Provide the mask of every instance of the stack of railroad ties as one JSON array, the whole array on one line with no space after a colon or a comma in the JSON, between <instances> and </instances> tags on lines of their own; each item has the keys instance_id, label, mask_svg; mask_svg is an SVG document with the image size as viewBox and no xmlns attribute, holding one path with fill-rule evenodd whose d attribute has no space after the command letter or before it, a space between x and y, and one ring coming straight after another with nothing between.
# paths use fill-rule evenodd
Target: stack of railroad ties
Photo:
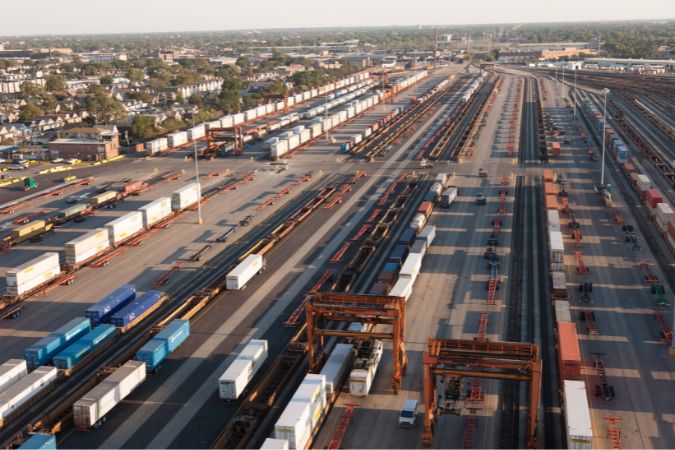
<instances>
[{"instance_id":1,"label":"stack of railroad ties","mask_svg":"<svg viewBox=\"0 0 675 450\"><path fill-rule=\"evenodd\" d=\"M190 183L176 190L171 197L163 197L153 201L106 224L101 228L89 232L65 244L66 260L64 266L60 262L57 252L48 252L17 267L8 270L6 274L7 296L11 299L18 299L29 295L62 275L63 270L73 271L93 261L113 248L118 247L156 226L173 215L194 205L200 197L200 186L196 183ZM69 208L64 214L75 214L69 210L80 211L90 206L101 207L116 200L117 192L109 191L93 197L90 205L81 204Z\"/></svg>"},{"instance_id":2,"label":"stack of railroad ties","mask_svg":"<svg viewBox=\"0 0 675 450\"><path fill-rule=\"evenodd\" d=\"M549 251L549 263L551 278L551 297L553 301L556 323L557 345L556 345L559 373L562 387L566 428L566 436L569 448L592 448L593 435L590 417L590 412L585 383L581 377L581 355L576 325L572 319L568 294L566 275L564 269L564 257L565 253L558 202L558 197L560 190L559 184L563 181L557 178L550 169L544 169L544 182L546 202L547 224L547 232Z\"/></svg>"},{"instance_id":3,"label":"stack of railroad ties","mask_svg":"<svg viewBox=\"0 0 675 450\"><path fill-rule=\"evenodd\" d=\"M297 449L306 448L311 444L339 393L343 382L348 381L350 395L367 396L372 386L383 353L383 341L376 339L353 342L346 340L337 344L329 355L325 364L319 374L307 374L275 424L273 436L267 439L261 448L286 448ZM427 223L434 206L440 198L443 207L450 207L456 195L456 188L445 189L449 179L448 174L439 174L425 196L408 228L404 230L369 293L373 295L385 295L403 297L407 301L412 294L414 283L420 272L423 258L436 235L436 226ZM369 331L369 325L360 323L350 323L349 328L355 331Z\"/></svg>"},{"instance_id":4,"label":"stack of railroad ties","mask_svg":"<svg viewBox=\"0 0 675 450\"><path fill-rule=\"evenodd\" d=\"M170 148L175 148L185 144L190 141L198 140L205 136L207 127L211 129L228 128L246 123L257 118L262 117L277 111L282 111L287 107L342 88L349 92L366 86L366 82L370 77L369 72L362 72L323 86L290 96L286 100L259 106L236 114L223 116L220 119L197 125L186 130L172 133L164 137L157 138L146 143L145 148L147 154L152 155L160 153ZM294 120L299 120L298 114L291 114L267 125L267 132L273 131L289 124ZM244 136L244 140L250 140L253 136Z\"/></svg>"},{"instance_id":5,"label":"stack of railroad ties","mask_svg":"<svg viewBox=\"0 0 675 450\"><path fill-rule=\"evenodd\" d=\"M607 126L605 130L605 139L611 152L620 164L633 187L645 205L660 234L672 252L675 253L675 214L671 205L665 201L660 191L652 186L650 179L646 175L639 173L631 159L628 148L613 129ZM602 134L603 124L602 115L596 106L589 100L585 100L585 106L593 118L598 131Z\"/></svg>"}]
</instances>

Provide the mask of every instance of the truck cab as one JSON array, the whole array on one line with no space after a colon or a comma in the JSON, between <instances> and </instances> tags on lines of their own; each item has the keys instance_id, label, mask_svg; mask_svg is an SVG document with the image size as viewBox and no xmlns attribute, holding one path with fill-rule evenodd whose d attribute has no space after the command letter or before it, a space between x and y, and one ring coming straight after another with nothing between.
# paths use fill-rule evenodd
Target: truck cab
<instances>
[{"instance_id":1,"label":"truck cab","mask_svg":"<svg viewBox=\"0 0 675 450\"><path fill-rule=\"evenodd\" d=\"M485 205L486 203L486 197L483 193L480 193L476 194L476 204L479 205Z\"/></svg>"},{"instance_id":2,"label":"truck cab","mask_svg":"<svg viewBox=\"0 0 675 450\"><path fill-rule=\"evenodd\" d=\"M482 167L480 169L479 167L478 173L479 177L487 177L488 175L488 173L486 169Z\"/></svg>"}]
</instances>

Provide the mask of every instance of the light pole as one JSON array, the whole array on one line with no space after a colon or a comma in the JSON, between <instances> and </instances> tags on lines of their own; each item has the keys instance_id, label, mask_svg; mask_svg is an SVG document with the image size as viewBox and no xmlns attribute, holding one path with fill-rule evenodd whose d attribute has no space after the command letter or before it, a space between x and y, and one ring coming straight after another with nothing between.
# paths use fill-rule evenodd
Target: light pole
<instances>
[{"instance_id":1,"label":"light pole","mask_svg":"<svg viewBox=\"0 0 675 450\"><path fill-rule=\"evenodd\" d=\"M577 92L576 83L577 69L578 68L574 67L574 94L573 113L573 120L576 120L576 103L578 99Z\"/></svg>"},{"instance_id":2,"label":"light pole","mask_svg":"<svg viewBox=\"0 0 675 450\"><path fill-rule=\"evenodd\" d=\"M604 190L605 185L604 181L605 165L605 142L606 114L607 94L611 91L606 88L602 91L604 94L603 122L602 135L602 147L601 178L601 189Z\"/></svg>"},{"instance_id":3,"label":"light pole","mask_svg":"<svg viewBox=\"0 0 675 450\"><path fill-rule=\"evenodd\" d=\"M199 178L199 170L197 148L197 139L194 139L194 150L195 172L195 176L197 184L198 196L197 202L198 218L197 223L201 225L203 222L201 204L201 186ZM195 125L194 120L194 114L192 120L193 130Z\"/></svg>"}]
</instances>

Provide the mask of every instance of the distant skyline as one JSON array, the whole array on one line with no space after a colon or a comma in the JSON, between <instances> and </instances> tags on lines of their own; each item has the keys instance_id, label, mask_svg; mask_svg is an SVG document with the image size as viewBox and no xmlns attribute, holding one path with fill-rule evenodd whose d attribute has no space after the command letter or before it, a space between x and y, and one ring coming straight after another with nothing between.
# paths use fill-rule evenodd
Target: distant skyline
<instances>
[{"instance_id":1,"label":"distant skyline","mask_svg":"<svg viewBox=\"0 0 675 450\"><path fill-rule=\"evenodd\" d=\"M464 25L475 24L639 20L664 20L675 18L675 0L567 0L559 2L550 2L538 0L479 0L458 2L449 0L338 0L333 2L312 0L260 0L254 1L210 0L116 0L112 1L92 0L34 0L29 2L13 2L3 8L5 15L0 31L1 36L59 34L92 34L221 31L247 29L437 25Z\"/></svg>"}]
</instances>

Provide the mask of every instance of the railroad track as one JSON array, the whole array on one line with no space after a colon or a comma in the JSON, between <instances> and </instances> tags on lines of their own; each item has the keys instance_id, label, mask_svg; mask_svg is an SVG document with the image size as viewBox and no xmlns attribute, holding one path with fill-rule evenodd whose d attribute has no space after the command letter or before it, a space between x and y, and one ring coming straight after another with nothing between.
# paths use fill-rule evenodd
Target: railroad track
<instances>
[{"instance_id":1,"label":"railroad track","mask_svg":"<svg viewBox=\"0 0 675 450\"><path fill-rule=\"evenodd\" d=\"M260 241L285 222L290 215L306 202L315 196L317 191L336 181L336 177L329 176L315 182L313 187L294 199L265 222L256 227L239 240L212 258L204 269L197 272L186 282L168 289L166 293L170 298L151 316L115 340L106 352L91 359L88 364L60 383L47 395L35 403L26 411L7 424L0 432L0 441L6 446L26 432L41 429L59 432L68 421L72 409L71 405L97 383L99 370L106 367L116 367L132 357L145 342L157 326L196 306L201 309L201 315L195 315L196 321L210 310L208 306L227 294L221 291L225 275L236 262L239 255L244 252L254 243ZM203 302L205 295L208 301Z\"/></svg>"}]
</instances>

